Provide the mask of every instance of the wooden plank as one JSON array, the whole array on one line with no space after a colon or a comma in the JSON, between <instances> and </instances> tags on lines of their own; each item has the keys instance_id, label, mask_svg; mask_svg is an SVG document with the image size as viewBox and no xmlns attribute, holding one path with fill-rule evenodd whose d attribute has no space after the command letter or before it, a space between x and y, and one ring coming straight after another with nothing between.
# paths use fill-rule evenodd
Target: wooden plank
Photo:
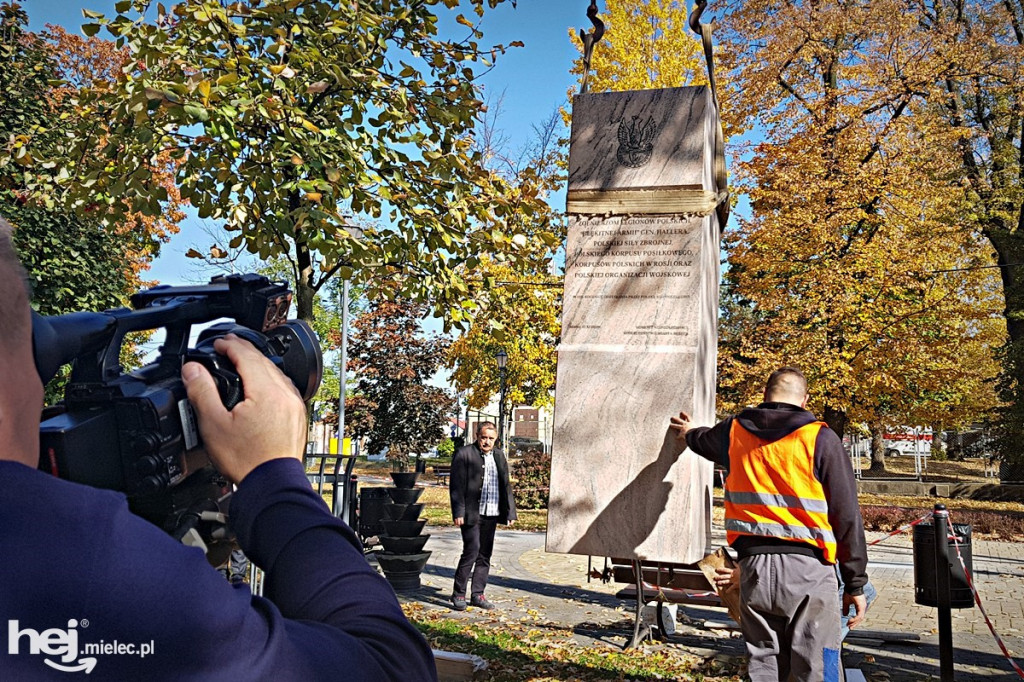
<instances>
[{"instance_id":1,"label":"wooden plank","mask_svg":"<svg viewBox=\"0 0 1024 682\"><path fill-rule=\"evenodd\" d=\"M664 569L659 573L657 569L651 567L643 569L643 580L647 583L675 589L713 590L712 586L701 571L690 569L677 570L671 571ZM613 566L612 573L614 582L630 584L636 580L631 566Z\"/></svg>"},{"instance_id":2,"label":"wooden plank","mask_svg":"<svg viewBox=\"0 0 1024 682\"><path fill-rule=\"evenodd\" d=\"M571 214L694 214L705 215L713 211L719 202L725 199L725 194L693 188L674 188L665 190L650 189L634 190L581 190L569 191L567 199L567 212Z\"/></svg>"},{"instance_id":3,"label":"wooden plank","mask_svg":"<svg viewBox=\"0 0 1024 682\"><path fill-rule=\"evenodd\" d=\"M690 592L681 589L663 588L662 592L667 603L714 606L718 607L724 606L716 594L710 591ZM636 586L629 585L618 591L615 595L619 600L636 601ZM644 594L646 601L654 600L655 591L645 588Z\"/></svg>"},{"instance_id":4,"label":"wooden plank","mask_svg":"<svg viewBox=\"0 0 1024 682\"><path fill-rule=\"evenodd\" d=\"M433 653L439 681L444 682L458 682L474 680L478 673L487 669L487 662L482 658L475 655L439 650L434 649Z\"/></svg>"}]
</instances>

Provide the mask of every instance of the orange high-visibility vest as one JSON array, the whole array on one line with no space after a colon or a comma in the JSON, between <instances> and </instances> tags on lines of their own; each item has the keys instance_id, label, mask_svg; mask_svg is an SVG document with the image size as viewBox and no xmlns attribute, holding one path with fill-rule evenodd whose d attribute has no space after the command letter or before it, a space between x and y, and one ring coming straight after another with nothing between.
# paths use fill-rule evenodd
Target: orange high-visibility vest
<instances>
[{"instance_id":1,"label":"orange high-visibility vest","mask_svg":"<svg viewBox=\"0 0 1024 682\"><path fill-rule=\"evenodd\" d=\"M744 535L777 538L808 543L823 550L826 561L836 563L836 540L828 518L828 508L823 487L814 475L814 454L816 438L825 423L819 421L808 424L772 443L757 437L734 420L731 427L729 451L730 469L725 486L725 522L729 544Z\"/></svg>"}]
</instances>

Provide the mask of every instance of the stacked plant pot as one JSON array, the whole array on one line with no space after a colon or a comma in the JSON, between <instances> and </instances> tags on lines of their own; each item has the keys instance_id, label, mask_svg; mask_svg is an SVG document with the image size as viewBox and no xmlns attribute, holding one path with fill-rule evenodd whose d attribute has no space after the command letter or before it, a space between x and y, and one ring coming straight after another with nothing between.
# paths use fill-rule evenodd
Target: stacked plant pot
<instances>
[{"instance_id":1,"label":"stacked plant pot","mask_svg":"<svg viewBox=\"0 0 1024 682\"><path fill-rule=\"evenodd\" d=\"M416 502L424 489L414 486L419 473L413 472L392 472L391 476L395 486L386 489L392 501L384 506L388 519L382 520L386 532L378 538L384 549L375 553L377 561L388 581L396 592L417 590L420 586L420 575L431 553L422 549L431 535L422 533L427 520L420 517L424 504Z\"/></svg>"}]
</instances>

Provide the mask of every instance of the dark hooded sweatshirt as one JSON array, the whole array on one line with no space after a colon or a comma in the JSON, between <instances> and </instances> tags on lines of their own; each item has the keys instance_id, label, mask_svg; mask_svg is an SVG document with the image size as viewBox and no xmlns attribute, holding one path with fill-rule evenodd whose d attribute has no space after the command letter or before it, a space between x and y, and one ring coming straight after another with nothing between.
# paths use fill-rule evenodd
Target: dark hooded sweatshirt
<instances>
[{"instance_id":1,"label":"dark hooded sweatshirt","mask_svg":"<svg viewBox=\"0 0 1024 682\"><path fill-rule=\"evenodd\" d=\"M828 517L837 541L837 561L846 592L853 596L861 594L868 579L866 571L867 557L864 527L858 503L856 483L850 463L839 438L830 428L823 427L817 436L814 454L814 474L823 487L828 506ZM729 444L732 421L737 419L746 430L763 440L773 442L816 420L812 413L793 404L769 402L746 410L712 427L698 427L686 432L687 446L697 454L713 462L728 473L730 469ZM732 545L741 558L751 555L793 553L813 556L824 562L823 550L807 543L766 537L741 536Z\"/></svg>"}]
</instances>

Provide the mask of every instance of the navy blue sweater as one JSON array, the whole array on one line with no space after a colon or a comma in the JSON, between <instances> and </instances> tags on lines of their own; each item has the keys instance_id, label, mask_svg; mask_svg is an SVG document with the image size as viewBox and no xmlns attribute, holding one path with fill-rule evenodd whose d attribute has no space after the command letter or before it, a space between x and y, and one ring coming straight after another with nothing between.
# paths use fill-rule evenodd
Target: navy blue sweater
<instances>
[{"instance_id":1,"label":"navy blue sweater","mask_svg":"<svg viewBox=\"0 0 1024 682\"><path fill-rule=\"evenodd\" d=\"M299 460L279 459L261 465L243 480L231 502L231 523L245 553L266 572L265 598L251 596L246 586L233 587L208 564L200 550L183 546L151 524L131 514L122 495L62 481L18 463L0 462L0 680L271 680L279 682L290 680L436 680L435 666L429 644L405 618L388 583L367 565L353 531L331 514L321 499L311 490ZM64 671L92 667L91 674Z\"/></svg>"}]
</instances>

